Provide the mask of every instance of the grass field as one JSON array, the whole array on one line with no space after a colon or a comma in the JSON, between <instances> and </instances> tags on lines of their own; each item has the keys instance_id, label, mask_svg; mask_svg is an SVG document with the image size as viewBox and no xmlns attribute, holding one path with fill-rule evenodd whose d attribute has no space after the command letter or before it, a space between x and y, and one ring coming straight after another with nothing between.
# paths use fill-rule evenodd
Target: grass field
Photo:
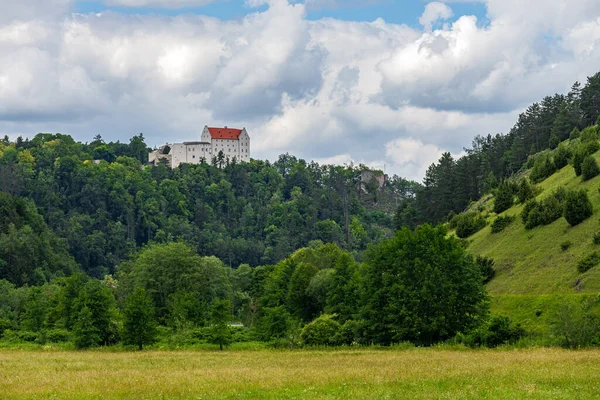
<instances>
[{"instance_id":1,"label":"grass field","mask_svg":"<svg viewBox=\"0 0 600 400\"><path fill-rule=\"evenodd\" d=\"M367 349L328 351L281 351L271 350L249 351L114 352L98 351L85 352L0 350L0 399L161 399L239 399L265 398L270 399L312 398L327 399L399 399L432 398L441 399L474 398L530 398L567 399L598 398L600 394L600 350L571 351L549 348L522 350L442 350L438 349L382 350Z\"/></svg>"}]
</instances>

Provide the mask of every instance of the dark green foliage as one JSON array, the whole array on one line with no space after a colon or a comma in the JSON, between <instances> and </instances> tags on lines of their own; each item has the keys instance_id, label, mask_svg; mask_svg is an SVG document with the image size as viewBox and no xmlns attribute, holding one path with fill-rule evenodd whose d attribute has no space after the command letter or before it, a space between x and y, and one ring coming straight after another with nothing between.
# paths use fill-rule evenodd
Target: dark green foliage
<instances>
[{"instance_id":1,"label":"dark green foliage","mask_svg":"<svg viewBox=\"0 0 600 400\"><path fill-rule=\"evenodd\" d=\"M83 306L78 313L73 329L74 341L76 347L81 349L96 346L100 343L100 336L101 332L95 324L91 310L87 306Z\"/></svg>"},{"instance_id":2,"label":"dark green foliage","mask_svg":"<svg viewBox=\"0 0 600 400\"><path fill-rule=\"evenodd\" d=\"M228 300L216 299L211 308L211 331L210 342L219 345L220 350L223 350L223 347L231 344L232 338L232 332L229 325L232 315L232 303Z\"/></svg>"},{"instance_id":3,"label":"dark green foliage","mask_svg":"<svg viewBox=\"0 0 600 400\"><path fill-rule=\"evenodd\" d=\"M154 343L157 334L156 327L156 323L154 317L154 309L151 298L147 295L145 290L138 286L127 299L125 307L123 311L123 329L122 334L123 342L127 345L134 345L141 351L144 345L148 345Z\"/></svg>"},{"instance_id":4,"label":"dark green foliage","mask_svg":"<svg viewBox=\"0 0 600 400\"><path fill-rule=\"evenodd\" d=\"M569 161L572 157L572 153L570 149L564 145L560 145L554 153L553 160L554 158L555 169L559 170L568 165Z\"/></svg>"},{"instance_id":5,"label":"dark green foliage","mask_svg":"<svg viewBox=\"0 0 600 400\"><path fill-rule=\"evenodd\" d=\"M532 229L538 226L550 224L560 218L563 214L564 206L567 193L564 188L559 188L551 195L539 202L535 200L531 200L526 203L521 213L521 217L526 229Z\"/></svg>"},{"instance_id":6,"label":"dark green foliage","mask_svg":"<svg viewBox=\"0 0 600 400\"><path fill-rule=\"evenodd\" d=\"M498 214L503 212L513 206L514 202L515 186L509 182L505 181L500 184L496 190L495 194L494 203L494 212Z\"/></svg>"},{"instance_id":7,"label":"dark green foliage","mask_svg":"<svg viewBox=\"0 0 600 400\"><path fill-rule=\"evenodd\" d=\"M569 139L572 140L578 139L580 136L580 132L578 128L572 128L574 129L570 132Z\"/></svg>"},{"instance_id":8,"label":"dark green foliage","mask_svg":"<svg viewBox=\"0 0 600 400\"><path fill-rule=\"evenodd\" d=\"M555 149L559 146L560 140L558 136L554 134L553 133L550 137L549 142L549 148L551 149Z\"/></svg>"},{"instance_id":9,"label":"dark green foliage","mask_svg":"<svg viewBox=\"0 0 600 400\"><path fill-rule=\"evenodd\" d=\"M597 252L593 252L578 262L577 267L578 272L583 273L584 273L591 269L600 263L600 254Z\"/></svg>"},{"instance_id":10,"label":"dark green foliage","mask_svg":"<svg viewBox=\"0 0 600 400\"><path fill-rule=\"evenodd\" d=\"M454 217L452 222L450 223L456 225L456 233L459 238L466 238L484 228L487 224L486 220L483 216L478 213L474 212L468 212L466 213L460 214Z\"/></svg>"},{"instance_id":11,"label":"dark green foliage","mask_svg":"<svg viewBox=\"0 0 600 400\"><path fill-rule=\"evenodd\" d=\"M524 330L519 324L514 324L509 317L503 316L493 316L490 321L470 333L459 338L460 341L471 347L480 347L482 346L492 348L505 344L509 344L514 343L526 334Z\"/></svg>"},{"instance_id":12,"label":"dark green foliage","mask_svg":"<svg viewBox=\"0 0 600 400\"><path fill-rule=\"evenodd\" d=\"M595 234L594 232L593 239L593 243L597 245L600 244L600 232L596 232Z\"/></svg>"},{"instance_id":13,"label":"dark green foliage","mask_svg":"<svg viewBox=\"0 0 600 400\"><path fill-rule=\"evenodd\" d=\"M597 142L600 138L597 127L593 125L587 127L581 131L580 138L581 142L585 143L588 142Z\"/></svg>"},{"instance_id":14,"label":"dark green foliage","mask_svg":"<svg viewBox=\"0 0 600 400\"><path fill-rule=\"evenodd\" d=\"M553 317L552 326L552 330L560 345L567 348L580 348L599 344L600 319L597 315L589 311L587 304L578 306L571 304L564 304L556 313Z\"/></svg>"},{"instance_id":15,"label":"dark green foliage","mask_svg":"<svg viewBox=\"0 0 600 400\"><path fill-rule=\"evenodd\" d=\"M566 251L572 246L572 242L570 241L563 241L560 246L562 251Z\"/></svg>"},{"instance_id":16,"label":"dark green foliage","mask_svg":"<svg viewBox=\"0 0 600 400\"><path fill-rule=\"evenodd\" d=\"M191 295L187 300L196 306L205 308L193 312L201 314L187 317L192 321L201 322L209 312L208 308L215 298L228 298L231 294L231 287L226 268L221 261L214 257L200 257L188 246L182 243L168 243L170 244L151 245L142 250L132 263L124 263L122 272L138 286L143 287L152 299L159 322L168 323L171 317L170 312L179 293L187 293Z\"/></svg>"},{"instance_id":17,"label":"dark green foliage","mask_svg":"<svg viewBox=\"0 0 600 400\"><path fill-rule=\"evenodd\" d=\"M305 344L311 346L334 346L339 344L341 326L338 322L334 320L334 316L325 314L320 316L308 324L302 329L300 337Z\"/></svg>"},{"instance_id":18,"label":"dark green foliage","mask_svg":"<svg viewBox=\"0 0 600 400\"><path fill-rule=\"evenodd\" d=\"M531 199L535 196L535 188L531 185L527 179L523 179L519 182L516 195L519 203L523 204L527 201Z\"/></svg>"},{"instance_id":19,"label":"dark green foliage","mask_svg":"<svg viewBox=\"0 0 600 400\"><path fill-rule=\"evenodd\" d=\"M532 169L530 176L531 181L535 183L539 183L556 172L556 167L554 162L550 155L546 154L541 154L536 158L535 163Z\"/></svg>"},{"instance_id":20,"label":"dark green foliage","mask_svg":"<svg viewBox=\"0 0 600 400\"><path fill-rule=\"evenodd\" d=\"M582 163L581 172L582 177L583 181L589 180L597 176L600 172L600 168L597 163L593 156L589 155L590 156L586 156Z\"/></svg>"},{"instance_id":21,"label":"dark green foliage","mask_svg":"<svg viewBox=\"0 0 600 400\"><path fill-rule=\"evenodd\" d=\"M453 337L458 331L466 331L479 324L481 319L487 312L486 296L479 267L454 238L446 238L445 229L423 225L414 232L404 228L391 238L370 251L364 274L364 304L362 316L365 322L365 333L368 339L379 344L388 344L409 341L418 344L427 345Z\"/></svg>"},{"instance_id":22,"label":"dark green foliage","mask_svg":"<svg viewBox=\"0 0 600 400\"><path fill-rule=\"evenodd\" d=\"M512 216L500 216L495 219L491 226L491 232L494 233L498 233L502 231L507 227L514 221L514 217Z\"/></svg>"},{"instance_id":23,"label":"dark green foliage","mask_svg":"<svg viewBox=\"0 0 600 400\"><path fill-rule=\"evenodd\" d=\"M577 225L590 217L593 213L593 208L586 191L582 189L583 190L573 190L568 192L565 203L564 214L565 218L570 225L573 226Z\"/></svg>"},{"instance_id":24,"label":"dark green foliage","mask_svg":"<svg viewBox=\"0 0 600 400\"><path fill-rule=\"evenodd\" d=\"M493 279L495 275L495 271L493 267L494 265L494 261L492 258L480 256L477 256L475 260L477 265L479 268L481 275L483 279L483 283L485 284L489 282Z\"/></svg>"},{"instance_id":25,"label":"dark green foliage","mask_svg":"<svg viewBox=\"0 0 600 400\"><path fill-rule=\"evenodd\" d=\"M260 339L267 342L279 339L286 337L291 329L293 329L294 324L288 311L282 306L273 307L263 308L261 311L261 315L257 323L257 333Z\"/></svg>"}]
</instances>

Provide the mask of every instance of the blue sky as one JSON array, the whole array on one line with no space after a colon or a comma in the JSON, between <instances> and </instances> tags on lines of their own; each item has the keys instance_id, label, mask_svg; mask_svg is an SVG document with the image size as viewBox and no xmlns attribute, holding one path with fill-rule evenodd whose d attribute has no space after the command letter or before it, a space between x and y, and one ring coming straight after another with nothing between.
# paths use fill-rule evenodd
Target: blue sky
<instances>
[{"instance_id":1,"label":"blue sky","mask_svg":"<svg viewBox=\"0 0 600 400\"><path fill-rule=\"evenodd\" d=\"M349 21L372 21L378 18L382 18L388 23L405 24L412 27L420 26L418 21L427 3L422 0L374 0L370 1L347 1L347 5L333 8L309 9L307 17L310 21L325 18L332 18ZM256 9L249 7L244 0L222 0L202 7L173 9L138 7L128 7L108 6L102 1L84 0L76 3L75 11L80 13L99 12L109 10L127 14L155 14L172 16L183 14L195 14L211 16L226 20L240 18L249 13L263 10L267 6ZM448 21L453 21L463 15L475 15L482 24L485 20L485 4L478 2L460 2L451 4L455 16ZM340 4L345 0L339 0Z\"/></svg>"}]
</instances>

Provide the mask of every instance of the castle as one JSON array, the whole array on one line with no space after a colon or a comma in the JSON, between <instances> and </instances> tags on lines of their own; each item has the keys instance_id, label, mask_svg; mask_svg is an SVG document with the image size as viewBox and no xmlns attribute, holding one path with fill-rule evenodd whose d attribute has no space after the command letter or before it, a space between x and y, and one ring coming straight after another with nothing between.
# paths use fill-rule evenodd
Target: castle
<instances>
[{"instance_id":1,"label":"castle","mask_svg":"<svg viewBox=\"0 0 600 400\"><path fill-rule=\"evenodd\" d=\"M250 159L250 138L245 128L241 129L235 129L226 127L222 128L217 128L205 126L201 136L200 141L169 144L164 145L149 154L149 163L155 165L164 160L169 167L175 168L184 163L199 164L203 161L209 163L214 159L245 161L247 163Z\"/></svg>"}]
</instances>

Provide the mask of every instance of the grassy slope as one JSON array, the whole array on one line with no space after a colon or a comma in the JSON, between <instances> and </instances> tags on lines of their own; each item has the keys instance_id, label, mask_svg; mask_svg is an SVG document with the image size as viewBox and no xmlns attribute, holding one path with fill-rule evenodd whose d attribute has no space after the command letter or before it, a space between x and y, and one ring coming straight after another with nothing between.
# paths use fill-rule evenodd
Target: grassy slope
<instances>
[{"instance_id":1,"label":"grassy slope","mask_svg":"<svg viewBox=\"0 0 600 400\"><path fill-rule=\"evenodd\" d=\"M156 351L112 353L108 352L0 351L0 399L38 399L42 398L83 399L329 399L437 398L454 399L540 398L557 399L592 398L598 395L598 376L600 372L600 350L570 351L554 349L450 351L431 348L428 349L396 350L351 349L342 351L281 351L273 350L251 351L204 351L166 352Z\"/></svg>"},{"instance_id":2,"label":"grassy slope","mask_svg":"<svg viewBox=\"0 0 600 400\"><path fill-rule=\"evenodd\" d=\"M581 177L576 177L573 167L568 165L538 185L542 190L537 199L539 200L549 195L560 186L570 189L586 189L594 208L594 215L576 227L570 227L563 217L549 225L526 230L520 218L522 205L514 206L501 215L511 215L516 217L512 224L500 233L492 234L489 226L469 238L469 248L470 253L492 257L495 261L496 277L487 285L492 298L492 310L498 313L507 314L535 332L543 333L547 331L548 320L556 309L565 302L578 303L594 297L600 290L600 265L583 274L577 271L576 262L596 250L600 251L600 245L594 245L592 241L593 235L600 230L600 176L583 183ZM493 199L488 197L481 202L491 222L497 217L492 211ZM560 246L564 241L570 241L573 245L566 251L562 251ZM600 151L594 155L600 163Z\"/></svg>"}]
</instances>

